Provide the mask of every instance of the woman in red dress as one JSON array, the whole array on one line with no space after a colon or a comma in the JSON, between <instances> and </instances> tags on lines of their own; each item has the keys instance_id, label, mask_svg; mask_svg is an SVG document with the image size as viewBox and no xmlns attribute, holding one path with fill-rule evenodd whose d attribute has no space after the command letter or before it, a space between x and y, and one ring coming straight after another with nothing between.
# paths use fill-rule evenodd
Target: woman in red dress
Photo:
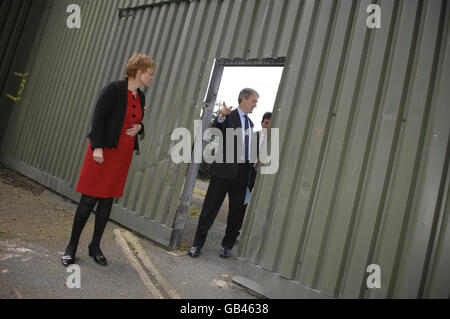
<instances>
[{"instance_id":1,"label":"woman in red dress","mask_svg":"<svg viewBox=\"0 0 450 319\"><path fill-rule=\"evenodd\" d=\"M144 86L148 87L154 78L155 62L145 54L134 54L129 60L127 66L127 75L125 80L111 82L101 91L94 110L91 131L88 136L89 144L83 163L76 191L82 194L74 219L70 241L62 258L62 265L67 266L75 262L75 255L81 233L94 207L98 202L95 218L94 233L89 247L89 253L99 265L107 266L107 261L100 249L100 241L109 218L114 198L122 196L124 187L134 150L139 150L139 144L136 135L143 135L144 131L142 120L144 113L145 97L139 87Z\"/></svg>"}]
</instances>

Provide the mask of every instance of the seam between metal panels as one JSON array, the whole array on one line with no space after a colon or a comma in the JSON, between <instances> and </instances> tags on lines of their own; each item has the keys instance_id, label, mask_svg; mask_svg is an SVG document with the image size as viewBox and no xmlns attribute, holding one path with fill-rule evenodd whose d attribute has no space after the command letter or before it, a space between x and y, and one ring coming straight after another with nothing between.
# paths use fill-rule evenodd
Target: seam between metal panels
<instances>
[{"instance_id":1,"label":"seam between metal panels","mask_svg":"<svg viewBox=\"0 0 450 319\"><path fill-rule=\"evenodd\" d=\"M9 54L10 51L14 52L17 48L19 41L16 41L14 49L10 49L10 42L14 41L14 36L18 34L18 39L20 39L20 36L23 32L23 24L25 19L20 19L21 14L22 16L23 7L28 5L27 4L26 2L21 2L23 3L20 3L19 7L15 12L14 23L11 29L12 29L7 39L5 48L1 57L0 58L3 64ZM8 66L8 70L11 66L11 63L9 61ZM21 30L17 32L18 26L20 26ZM11 57L10 60L14 60L14 57ZM8 17L4 20L8 22ZM25 16L29 15L27 13ZM6 80L5 82L5 87L6 85Z\"/></svg>"},{"instance_id":2,"label":"seam between metal panels","mask_svg":"<svg viewBox=\"0 0 450 319\"><path fill-rule=\"evenodd\" d=\"M413 68L417 39L417 32L421 21L420 17L422 9L423 2L419 0L414 23L414 30L411 42L411 50L408 55L408 60L404 77L404 82L402 88L402 94L398 109L397 116L388 163L384 176L384 180L381 194L377 212L377 220L374 233L371 240L370 251L366 263L367 265L371 263L378 254L380 246L380 238L383 228L383 224L388 206L386 200L392 189L393 178L395 169L398 163L399 150L399 146L401 138L401 125L403 116L406 106L407 91L410 86L411 78L411 73ZM366 293L365 284L364 279L361 284L360 297L361 299ZM400 30L398 30L397 35Z\"/></svg>"},{"instance_id":3,"label":"seam between metal panels","mask_svg":"<svg viewBox=\"0 0 450 319\"><path fill-rule=\"evenodd\" d=\"M33 47L35 50L31 52L30 56L28 59L27 65L31 70L35 64L35 61L39 58L37 53L41 51L42 45L42 39L44 38L44 34L46 29L49 24L50 18L49 20L48 16L54 4L54 0L51 0L49 7L44 7L42 15L43 17L47 17L44 22L41 21L39 26L41 31L40 33L36 33L35 44L34 42ZM19 147L18 143L13 143L12 152L17 159L18 146ZM19 130L18 136L23 136L25 128L25 125L19 125L18 132ZM22 123L25 123L28 116L28 112L26 112L26 116L22 117ZM23 100L22 105L21 109L23 109ZM32 76L28 80L29 82ZM41 26L42 22L44 24Z\"/></svg>"},{"instance_id":4,"label":"seam between metal panels","mask_svg":"<svg viewBox=\"0 0 450 319\"><path fill-rule=\"evenodd\" d=\"M275 56L280 56L280 47L281 35L280 37L276 37L275 41L273 45L273 51ZM284 19L280 19L278 25L276 34L282 34L284 29L285 29L286 23L286 19L282 18ZM282 17L286 17L287 9L288 5L288 1L284 1L280 16Z\"/></svg>"},{"instance_id":5,"label":"seam between metal panels","mask_svg":"<svg viewBox=\"0 0 450 319\"><path fill-rule=\"evenodd\" d=\"M182 92L187 92L192 81L195 91L192 95L192 102L189 102L190 106L188 109L197 108L196 105L200 91L201 83L203 79L203 74L210 74L205 70L207 58L207 54L210 50L212 41L208 40L213 36L215 28L215 23L209 33L205 27L208 19L211 15L210 11L213 11L216 18L220 10L220 5L215 3L215 11L210 2L206 2L199 25L197 33L191 42L195 43L192 49L191 55L193 57L202 55L201 62L198 63L198 75L194 77L196 63L192 64L191 68L187 73L187 80L184 86ZM172 207L174 208L172 213L167 215L165 223L167 226L167 220L172 224L169 226L175 228L178 214L187 214L187 211L179 211L183 194L181 189L185 184L185 177L188 173L189 165L185 164L178 168L177 175L174 176L175 183L179 181L177 185L173 186L173 195L168 197L168 207ZM191 123L195 118L195 112L188 112L186 122ZM207 40L203 48L201 48L200 42L201 44L205 32L207 32L208 42ZM184 118L180 118L179 122L180 124ZM189 129L190 124L186 125ZM211 20L216 22L216 19Z\"/></svg>"},{"instance_id":6,"label":"seam between metal panels","mask_svg":"<svg viewBox=\"0 0 450 319\"><path fill-rule=\"evenodd\" d=\"M355 89L354 90L350 109L347 120L342 147L333 189L331 196L329 208L321 241L319 253L317 259L317 266L312 281L313 287L317 286L322 270L324 254L328 243L331 221L333 218L333 212L342 176L342 168L345 162L350 139L350 136L354 130L354 125L355 111L358 106L361 96L361 91L362 83L365 83L367 79L367 68L365 67L368 56L369 48L373 43L374 37L371 37L371 33L366 31L364 42L361 54L362 58L359 66ZM319 175L315 184L316 189L314 201L316 201L319 188L322 181L322 175L326 161L329 146L331 142L330 135L335 124L337 117L330 114L328 128L326 134L326 138L323 142L325 145L321 151L321 155Z\"/></svg>"},{"instance_id":7,"label":"seam between metal panels","mask_svg":"<svg viewBox=\"0 0 450 319\"><path fill-rule=\"evenodd\" d=\"M244 46L243 58L246 59L248 58L248 53L250 53L250 48L254 34L255 30L256 18L259 7L260 2L256 1L254 5L253 11L251 19L252 23L250 23L250 26L247 37L245 47Z\"/></svg>"},{"instance_id":8,"label":"seam between metal panels","mask_svg":"<svg viewBox=\"0 0 450 319\"><path fill-rule=\"evenodd\" d=\"M393 148L394 156L392 161L389 166L389 178L386 197L391 194L395 176L398 166L399 157L401 152L401 146L404 141L405 134L401 132L403 120L405 118L405 114L409 109L410 105L408 102L408 93L414 81L414 77L412 76L415 72L417 67L418 59L416 59L420 45L421 39L419 36L422 30L420 27L424 20L425 12L423 1L419 0L418 8L415 19L414 28L411 46L412 50L409 52L407 71L405 76L406 80L403 87L400 108L398 114L396 127L394 135L394 143ZM395 267L397 267L396 262L397 255L401 253L406 234L405 228L407 225L410 218L411 212L406 209L404 212L400 234L396 248L393 267L392 269L386 294L386 298L393 298L393 291L395 283L395 279L394 274L396 270ZM410 191L417 177L417 162L414 166L413 175L410 186ZM385 204L383 206L383 215L390 205L389 201L389 206ZM410 199L407 199L406 208L408 207ZM383 202L385 203L386 199L384 198ZM408 196L414 195L413 193Z\"/></svg>"},{"instance_id":9,"label":"seam between metal panels","mask_svg":"<svg viewBox=\"0 0 450 319\"><path fill-rule=\"evenodd\" d=\"M114 53L115 54L117 50L113 50L114 40L116 37L120 38L121 31L119 23L114 23L114 19L111 15L109 18L109 29L112 31L101 47L105 52L113 52L113 57L110 59L99 59L99 63L96 66L96 70L105 70L104 74L100 72L94 72L95 76L91 78L92 84L88 88L82 99L78 102L82 105L87 105L83 108L84 112L80 117L78 123L75 123L78 130L83 132L83 138L76 142L69 152L66 153L64 159L71 163L68 167L72 168L67 173L66 178L71 181L75 181L81 167L84 145L86 145L86 141L85 137L89 129L95 104L95 102L99 95L99 90L106 84L104 79L110 79L111 77L112 68L107 66L111 65L109 61L115 61ZM75 162L79 163L78 166Z\"/></svg>"},{"instance_id":10,"label":"seam between metal panels","mask_svg":"<svg viewBox=\"0 0 450 319\"><path fill-rule=\"evenodd\" d=\"M84 128L88 127L87 117L91 112L92 106L95 102L92 98L88 99L93 92L93 85L85 85L93 80L94 76L89 76L87 81L81 80L86 74L83 73L83 67L79 67L73 74L75 81L75 85L70 88L65 100L72 101L76 100L77 93L84 89L82 96L79 101L75 102L78 107L72 107L68 114L67 119L77 115L77 121L70 121L68 132L76 132L78 140L73 141L72 145L57 158L55 164L62 163L70 163L67 167L73 168L66 170L61 164L60 169L61 175L55 176L62 176L65 181L74 181L76 172L79 172L82 162L81 153L86 149L81 147L82 143L87 147L86 142L86 133ZM96 41L92 41L91 36L91 32L95 32L95 24L98 21L92 22L98 16L98 12L101 11L101 5L90 10L92 12L87 21L91 21L85 34L80 36L74 40L74 45L70 46L68 55L75 61L76 66L85 62L83 50L89 52ZM86 42L89 46L86 48L82 48ZM91 39L87 43L86 39ZM64 122L61 118L59 122ZM91 71L91 68L85 69ZM101 15L106 17L106 14ZM87 113L86 116L83 112Z\"/></svg>"},{"instance_id":11,"label":"seam between metal panels","mask_svg":"<svg viewBox=\"0 0 450 319\"><path fill-rule=\"evenodd\" d=\"M132 53L141 52L148 53L143 48L144 43L143 39L146 32L150 33L150 24L151 20L149 16L151 16L151 10L143 10L137 12L135 19L129 22L124 22L129 24L130 29L128 33L130 41L125 52L130 52L127 56L124 52L124 62L128 60ZM128 172L129 177L122 196L119 202L122 206L134 211L134 209L129 208L135 206L135 200L131 199L133 198L135 184L140 183L136 179L136 175L140 174L139 165L139 158L142 150L136 151L138 152L132 151L137 155L132 162ZM146 91L147 91L145 86L142 90L145 96ZM140 148L141 150L144 143L143 143L141 139ZM139 140L140 140L140 137L135 137ZM123 75L125 76L126 70Z\"/></svg>"},{"instance_id":12,"label":"seam between metal panels","mask_svg":"<svg viewBox=\"0 0 450 319\"><path fill-rule=\"evenodd\" d=\"M318 100L318 92L323 83L324 77L324 67L330 53L329 51L330 39L331 35L336 23L335 15L332 13L336 11L337 1L334 1L330 12L330 17L323 41L323 46L321 52L319 65L313 89L313 93L311 97L311 103L308 118L307 131L309 133L304 135L303 146L299 149L303 150L305 145L309 142L313 133L313 119L316 115L318 110L317 106ZM295 188L291 190L287 207L287 211L295 211L294 202L294 198L299 188L301 188L299 176L303 170L304 164L304 156L306 152L301 151L301 164L296 166L294 176L294 182ZM326 132L319 153L319 161L318 166L322 166L323 162L323 156L327 138L325 137ZM286 229L291 223L294 214L289 214L285 220L282 227L282 233L286 234ZM281 249L277 249L277 255L274 267L278 273L280 270L280 253ZM310 199L308 206L307 211L311 211L312 200L315 196L317 188L315 188L311 193ZM286 236L282 236L279 243L279 248L285 245L287 240ZM293 267L291 271L290 278L293 278L299 267ZM312 185L316 185L319 173L315 174ZM300 239L303 247L304 236ZM315 27L318 28L318 18ZM297 253L295 260L298 260L298 255ZM317 10L321 12L321 7ZM301 234L306 234L303 230ZM315 35L317 30L316 29L314 33Z\"/></svg>"},{"instance_id":13,"label":"seam between metal panels","mask_svg":"<svg viewBox=\"0 0 450 319\"><path fill-rule=\"evenodd\" d=\"M446 188L448 191L449 185L448 175L450 156L450 133L447 140L447 146L443 168L443 174L440 182L439 193L436 202L436 208L434 214L427 251L421 277L420 284L417 295L418 299L426 298L430 298L431 282L433 278L434 269L436 264L436 259L439 258L437 251L440 245L441 237L445 231L445 225L444 220L448 218L445 213L445 202L444 195ZM448 202L449 198L446 199Z\"/></svg>"},{"instance_id":14,"label":"seam between metal panels","mask_svg":"<svg viewBox=\"0 0 450 319\"><path fill-rule=\"evenodd\" d=\"M304 2L301 2L299 5L291 32L291 39L287 50L286 59L285 57L283 72L278 89L276 102L275 100L276 105L279 105L279 100L280 96L282 96L286 86L286 75L288 68L286 67L290 62L289 58L292 57L292 53L293 49L298 38L294 36L296 31L299 27L301 18L303 11ZM254 224L256 217L256 213L254 213L249 216L249 221L245 223L248 225L248 232L250 232ZM243 255L248 255L248 241L244 241L244 246L241 250ZM260 256L262 248L262 244L257 250L255 261L260 260ZM267 223L263 227L262 235L261 238L263 243L266 231L267 231ZM266 217L273 208L273 207L269 207L266 211ZM280 177L275 177L275 186L279 178ZM291 125L288 121L287 128ZM273 192L271 195L273 202ZM276 109L274 112L276 117Z\"/></svg>"},{"instance_id":15,"label":"seam between metal panels","mask_svg":"<svg viewBox=\"0 0 450 319\"><path fill-rule=\"evenodd\" d=\"M293 114L289 119L286 132L290 131L295 122L294 120L298 112L299 108L294 106L303 87L305 73L304 71L311 55L311 44L314 32L308 32L305 44L306 48L303 48L306 52L301 63L299 75L298 75L296 80L297 86L293 97L291 106ZM262 244L257 256L257 263L260 263L261 259L261 254L267 244L269 239L268 236L270 233L269 229L270 229L269 225L272 225L276 206L275 204L278 200L281 187L280 186L283 172L279 170L274 183L276 191L272 195L271 203L268 210L269 213L266 219L264 227L264 232L262 238ZM308 28L310 31L316 29L317 25L317 17L319 9L319 2L315 2ZM282 150L288 149L288 143L291 138L287 133L283 140ZM301 143L302 147L299 149L303 150L306 142L306 133ZM284 157L281 161L280 168L284 166L288 157ZM309 131L310 121L308 120L304 132ZM308 112L308 119L310 119L312 114L311 107ZM278 249L275 258L275 259L279 257L280 252ZM301 151L299 158L303 157L304 152ZM295 44L299 36L298 31L295 40ZM300 9L303 17L303 5ZM297 31L301 25L300 22L296 30ZM301 159L299 162L302 163Z\"/></svg>"},{"instance_id":16,"label":"seam between metal panels","mask_svg":"<svg viewBox=\"0 0 450 319\"><path fill-rule=\"evenodd\" d=\"M216 50L213 55L216 58L220 58L222 57L218 55L220 55L222 51L222 47L226 36L226 32L224 32L223 29L220 35L220 39L218 43L219 43ZM227 20L228 22L230 19L230 17L233 10L233 4L234 4L233 0L230 0L228 7L225 13L224 25L225 24Z\"/></svg>"},{"instance_id":17,"label":"seam between metal panels","mask_svg":"<svg viewBox=\"0 0 450 319\"><path fill-rule=\"evenodd\" d=\"M40 112L40 107L43 96L44 95L39 92L43 92L46 88L47 79L50 72L50 68L46 68L42 73L40 72L37 78L34 79L37 86L33 86L33 96L27 99L26 102L32 110L30 113L34 111L33 116L30 120L31 124L28 128L27 138L23 140L20 146L21 150L21 160L31 166L35 167L32 163L32 154L31 150L35 150L36 143L35 139L39 136L31 134L34 132L40 133L39 130L35 130L35 128L38 124L43 112ZM50 52L54 52L54 48L56 45L57 41L50 41L55 39L55 35L53 34L47 37L50 43L46 46ZM53 25L55 25L60 21L64 20L60 18L58 19L54 19ZM45 54L43 58L45 62L41 64L43 68L47 65L45 56L48 54ZM57 5L52 7L53 11L56 11ZM27 147L31 141L32 145ZM35 94L37 96L35 99Z\"/></svg>"},{"instance_id":18,"label":"seam between metal panels","mask_svg":"<svg viewBox=\"0 0 450 319\"><path fill-rule=\"evenodd\" d=\"M6 89L8 76L10 74L10 70L15 60L14 56L14 52L17 52L17 49L24 33L24 26L29 16L32 4L31 3L27 4L25 1L20 4L25 7L26 5L26 12L22 15L23 8L21 7L18 11L16 18L21 16L24 18L17 19L16 23L13 28L12 32L10 34L4 50L1 58L0 59L2 62L0 65L0 69L3 69L2 64L4 64L8 54L10 56L10 63L7 64L6 68L5 77L5 81L3 87L0 87L0 93ZM16 39L13 48L10 48L9 43L12 40L14 40L14 35L16 35ZM20 26L20 30L16 31L19 24Z\"/></svg>"},{"instance_id":19,"label":"seam between metal panels","mask_svg":"<svg viewBox=\"0 0 450 319\"><path fill-rule=\"evenodd\" d=\"M173 45L174 53L168 56L163 60L168 62L167 76L165 76L163 88L156 102L155 100L155 105L162 105L164 100L167 95L168 85L171 80L171 75L175 66L173 62L176 57L176 52L178 48L180 38L182 34L181 28L184 26L189 8L188 6L182 7L180 3L175 3L175 6L171 22L170 30L167 34L173 33L173 29L178 26L179 30L176 34L176 39L167 42L167 47ZM164 138L165 140L166 132L163 128L158 135L154 137L153 144L154 154L151 154L152 159L156 167L162 165L167 159L166 157L162 158L163 154ZM144 213L144 215L153 220L157 217L158 212L156 211L158 203L154 202L152 203L148 199L145 208L146 212L150 211L150 215ZM151 173L150 179L154 181L154 176L158 174L155 168ZM149 193L156 190L156 185L154 182L151 186ZM177 17L181 14L181 20L178 24ZM164 114L161 112L160 117ZM164 61L160 64L163 65ZM167 50L162 51L166 52Z\"/></svg>"},{"instance_id":20,"label":"seam between metal panels","mask_svg":"<svg viewBox=\"0 0 450 319\"><path fill-rule=\"evenodd\" d=\"M54 61L47 60L47 66L49 69L48 76L48 80L44 82L48 86L43 90L49 92L46 94L42 94L38 105L40 110L39 119L38 123L47 123L38 133L37 141L30 150L30 166L39 168L39 169L52 175L54 172L48 172L48 158L52 159L53 152L47 148L50 143L50 139L53 143L56 134L52 135L50 134L54 128L54 124L56 120L64 110L55 108L55 106L64 94L62 87L61 80L64 80L65 76L61 66L65 60L66 54L74 44L71 42L62 48L62 43L67 43L70 38L70 31L64 30L65 26L64 20L65 16L63 16L55 31L50 31L55 33L57 38L56 43L56 50L61 52ZM63 8L65 4L60 4L59 9ZM78 33L75 35L79 38L83 37Z\"/></svg>"},{"instance_id":21,"label":"seam between metal panels","mask_svg":"<svg viewBox=\"0 0 450 319\"><path fill-rule=\"evenodd\" d=\"M339 297L342 293L344 277L347 276L346 265L350 264L351 252L354 246L354 242L357 229L355 228L358 218L358 213L360 209L361 198L368 173L368 167L369 159L373 151L374 143L374 131L380 115L380 102L386 86L387 73L387 69L392 49L392 40L395 29L396 22L398 14L399 2L394 2L392 18L391 18L387 40L383 59L382 68L378 85L377 92L374 104L375 108L370 121L370 126L362 164L361 171L354 203L352 210L350 222L342 258L339 268L335 291L334 295Z\"/></svg>"},{"instance_id":22,"label":"seam between metal panels","mask_svg":"<svg viewBox=\"0 0 450 319\"><path fill-rule=\"evenodd\" d=\"M43 68L42 64L39 64L36 62L41 60L43 55L41 51L45 52L45 50L50 46L42 46L42 42L47 41L48 37L42 36L39 43L38 48L42 48L42 50L37 50L36 58L35 59L36 63L33 63L30 68L30 75L28 79L28 83L27 90L24 91L24 96L22 101L22 105L28 102L29 99L34 100L34 96L39 93L33 89L42 82L39 81L39 79L41 72L33 72L35 68ZM31 108L31 110L23 113L25 114L20 129L20 137L25 135L28 137L14 143L14 156L19 160L23 161L24 152L22 145L26 142L24 141L29 141L28 136L30 133L29 127L25 125L29 122L29 119L34 112L36 112L36 108ZM51 19L47 19L43 28L42 34L45 34L46 29L49 27ZM49 9L49 17L54 7L53 1Z\"/></svg>"},{"instance_id":23,"label":"seam between metal panels","mask_svg":"<svg viewBox=\"0 0 450 319\"><path fill-rule=\"evenodd\" d=\"M172 193L174 188L173 184L177 181L177 165L170 161L166 169L165 176L167 180L161 179L162 187L159 189L167 189L168 194L172 188ZM205 16L204 14L203 17L198 17L199 12L198 8L199 4L195 2L192 15L188 17L189 6L187 9L186 18L179 36L182 36L184 29L193 30L196 20L200 19L204 22ZM173 196L167 195L164 203L159 203L157 207L163 207L163 211L167 211L167 213L163 214L160 219L162 224L167 224L169 215L169 207ZM187 56L189 47L191 42L195 40L198 44L199 37L195 38L195 34L191 32L187 32L183 47L181 49L183 56ZM182 93L186 92L192 78L194 63L189 63L187 66L186 76L184 85L181 91ZM176 116L168 120L168 124L166 127L166 132L170 127L171 131L165 134L167 136L171 135L176 125L176 124L183 115L183 111L179 112L178 111ZM180 67L176 72L175 78L180 80L183 72ZM170 104L175 104L177 97L175 92L170 99ZM192 56L197 56L198 45L196 45L192 50ZM168 144L168 149L170 150L171 141ZM176 193L176 195L179 199L181 195ZM180 64L184 59L180 57ZM181 102L184 99L180 98Z\"/></svg>"},{"instance_id":24,"label":"seam between metal panels","mask_svg":"<svg viewBox=\"0 0 450 319\"><path fill-rule=\"evenodd\" d=\"M62 111L59 115L56 126L56 132L61 134L54 134L57 135L64 136L64 131L67 126L67 121L71 122L69 127L73 127L73 119L76 118L76 111L80 109L75 97L79 87L85 86L88 81L92 80L92 77L88 76L89 80L85 81L81 80L86 74L83 73L83 67L79 67L74 73L72 77L67 74L63 75L62 81L66 82L66 87L69 85L70 97L68 98L61 94L59 98L55 103L56 105L60 104L64 104L64 101L73 101L74 106L71 109L67 110L65 115ZM94 7L92 11L93 13L91 23L91 28L87 32L90 40L87 48L83 49L88 52L93 51L93 47L98 46L97 40L99 36L99 32L95 32L99 19L94 19L100 15L101 15L100 20L101 22L108 17L106 14L101 14L103 10L100 4L98 7ZM56 172L51 174L55 176L61 176L63 180L67 181L67 175L63 174L66 161L62 160L61 156L66 156L70 151L74 152L75 150L70 146L71 150L67 149L63 151L58 152L56 156L52 156L53 160L49 163L46 159L47 167L45 171L49 170L53 167L56 167ZM94 59L84 60L82 52L78 51L78 50L82 50L83 44L78 44L76 50L71 46L67 46L67 54L63 54L70 60L76 60L75 65L83 64L89 66L85 69L89 72L93 69L90 66ZM61 138L55 141L57 150L61 150L68 146L64 143L64 139ZM86 35L79 40L86 44ZM72 79L77 79L74 86L71 87ZM83 134L81 139L86 141L84 134ZM64 59L60 62L64 64L65 60ZM80 130L77 130L78 134L81 134ZM78 125L83 124L78 121ZM90 32L93 32L92 36ZM69 133L71 130L67 130Z\"/></svg>"},{"instance_id":25,"label":"seam between metal panels","mask_svg":"<svg viewBox=\"0 0 450 319\"><path fill-rule=\"evenodd\" d=\"M445 211L441 208L445 206L443 199L445 189L448 188L448 182L447 177L450 158L450 133L447 142L447 146L443 168L443 173L440 184L438 196L436 202L436 207L430 234L430 239L428 244L426 257L421 276L419 289L417 294L417 298L425 298L429 297L431 280L436 259L438 257L436 252L438 248L441 236L443 232L442 220L444 219ZM439 37L437 41L432 74L434 74L433 80L433 89L429 91L429 95L427 99L427 106L431 107L433 100L433 94L438 88L435 83L442 75L443 69L436 70L441 61L444 59L445 53L441 51L445 46L448 39L448 26L450 21L448 11L448 5L447 1L443 1L441 13L441 24L438 31ZM441 230L438 236L438 229L441 228Z\"/></svg>"},{"instance_id":26,"label":"seam between metal panels","mask_svg":"<svg viewBox=\"0 0 450 319\"><path fill-rule=\"evenodd\" d=\"M275 206L274 202L280 191L280 171L278 171L274 181L274 192L271 193L271 197L270 204L266 211L266 219L263 226L260 245L255 257L255 264L260 264L263 251L268 239L269 226L272 222ZM286 63L290 65L296 44L298 40L298 32L302 22L304 13L304 2L301 2L297 10L297 13L292 31L291 41L287 52ZM287 133L281 146L282 150L286 149L289 137L288 137ZM286 126L289 130L293 125L293 121L294 116L288 118L288 121ZM299 95L300 88L297 85L297 89L291 101L295 101ZM278 94L283 95L286 89L286 83L279 88L280 92ZM284 74L284 79L282 78L280 83L281 85L286 78L286 74ZM282 166L284 162L284 157L281 161L280 166ZM253 214L253 221L256 217L256 214ZM300 80L297 76L297 84ZM294 107L294 113L296 112Z\"/></svg>"},{"instance_id":27,"label":"seam between metal panels","mask_svg":"<svg viewBox=\"0 0 450 319\"><path fill-rule=\"evenodd\" d=\"M436 81L437 67L439 61L440 49L443 31L442 30L445 17L445 1L443 2L444 10L442 10L437 34L437 42L434 51L434 55L432 65L430 84L428 89L424 113L418 143L417 152L414 161L413 175L411 179L411 183L407 200L405 217L402 224L399 245L394 262L391 279L389 285L387 297L390 298L394 298L394 292L398 273L405 244L408 228L409 221L412 214L411 207L412 207L416 191L418 186L417 181L423 157L423 151L425 144L425 136L429 125L428 121L432 107L431 103L432 95ZM420 32L420 36L416 44L415 53L420 47L420 45L424 36L424 24L416 33ZM425 24L426 6L422 13L421 21ZM431 232L431 236L434 237L435 233ZM417 60L420 58L415 54ZM429 243L433 243L432 239Z\"/></svg>"},{"instance_id":28,"label":"seam between metal panels","mask_svg":"<svg viewBox=\"0 0 450 319\"><path fill-rule=\"evenodd\" d=\"M385 79L382 87L380 88L381 94L378 100L380 112L377 115L376 121L374 124L373 132L371 132L371 141L370 154L371 156L375 150L376 142L377 137L375 133L379 131L383 115L382 109L388 90L390 77L393 71L393 62L395 55L395 51L396 47L389 44L391 48L388 54L387 66L385 70ZM369 248L365 264L367 265L373 257L376 243L376 239L380 226L382 219L380 211L382 209L378 206L377 212L377 216L374 220L372 238L370 239ZM392 43L396 43L399 36L400 28L400 24L396 22L400 20L404 3L400 2L396 8L398 10L393 14L392 18L395 22L393 24L393 30L389 31L392 33L389 36ZM364 298L365 290L364 280L362 280L358 295L360 299ZM361 196L365 195L367 191L367 175L364 180L365 185L363 190L361 190ZM367 164L366 174L372 170L371 166L370 155ZM360 198L359 205L363 205L365 203ZM365 278L368 276L364 274ZM379 197L382 198L383 194Z\"/></svg>"},{"instance_id":29,"label":"seam between metal panels","mask_svg":"<svg viewBox=\"0 0 450 319\"><path fill-rule=\"evenodd\" d=\"M152 38L150 46L154 51L153 57L160 67L156 69L159 70L164 66L165 57L164 52L166 52L170 41L165 41L164 45L160 45L161 42L166 33L163 27L164 25L169 24L170 31L171 33L173 22L172 23L173 17L176 13L171 13L177 9L173 6L156 7L152 12L157 9L155 21L154 20L156 36ZM142 201L136 204L136 210L139 211L139 215L145 216L146 208L149 202L148 195L149 191L145 191L147 188L151 190L151 185L148 184L153 176L157 163L153 164L152 159L152 146L155 142L155 134L150 134L147 138L146 144L147 146L147 151L141 153L141 155L145 164L142 172L143 176L142 185L149 187L141 187L138 196L142 196ZM149 101L150 109L145 121L146 125L156 124L159 118L154 105L158 105L161 94L164 94L165 87L167 86L165 82L156 81L152 91L146 97ZM163 89L161 93L157 90L161 85ZM161 71L157 71L161 76L163 80L164 78ZM147 182L143 179L147 176Z\"/></svg>"},{"instance_id":30,"label":"seam between metal panels","mask_svg":"<svg viewBox=\"0 0 450 319\"><path fill-rule=\"evenodd\" d=\"M189 4L194 0L164 0L162 1L149 4L141 5L133 7L120 8L116 9L119 11L119 15L121 11L128 11L132 10L135 11L144 9L151 8L158 6L169 5L173 3L186 2L190 3ZM119 17L120 19L120 14Z\"/></svg>"},{"instance_id":31,"label":"seam between metal panels","mask_svg":"<svg viewBox=\"0 0 450 319\"><path fill-rule=\"evenodd\" d=\"M269 5L267 18L264 22L263 28L262 31L262 35L268 34L267 33L267 31L269 27L271 19L272 19L273 10L274 2L270 1L268 3ZM258 46L257 56L263 56L263 52L266 44L267 38L268 37L263 36L260 38L260 42Z\"/></svg>"},{"instance_id":32,"label":"seam between metal panels","mask_svg":"<svg viewBox=\"0 0 450 319\"><path fill-rule=\"evenodd\" d=\"M347 65L347 54L354 32L354 26L356 25L357 17L356 12L359 7L359 3L357 1L352 4L353 11L349 17L349 21L347 27L347 33L344 41L343 52L340 60L337 79L333 91L330 110L332 111L332 115L327 120L324 133L328 136L323 140L323 144L319 153L320 163L321 161L320 168L316 173L313 180L312 186L314 189L311 193L306 212L305 219L302 229L302 234L300 243L297 252L298 266L295 273L295 277L298 282L300 279L301 271L304 257L306 241L310 232L310 228L313 220L313 213L316 200L318 183L322 172L323 158L327 151L328 147L328 138L334 125L336 110L338 97L341 95L343 82L341 80L345 72L342 70L345 70Z\"/></svg>"}]
</instances>

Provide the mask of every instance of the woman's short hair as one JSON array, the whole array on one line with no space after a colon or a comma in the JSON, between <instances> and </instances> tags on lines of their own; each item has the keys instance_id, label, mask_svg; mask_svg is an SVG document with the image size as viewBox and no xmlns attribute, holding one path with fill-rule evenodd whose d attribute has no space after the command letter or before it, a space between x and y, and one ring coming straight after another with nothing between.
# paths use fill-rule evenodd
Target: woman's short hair
<instances>
[{"instance_id":1,"label":"woman's short hair","mask_svg":"<svg viewBox=\"0 0 450 319\"><path fill-rule=\"evenodd\" d=\"M128 61L126 68L126 77L130 78L134 78L136 75L138 70L146 71L148 68L155 69L156 65L152 58L151 58L147 55L140 53L135 53Z\"/></svg>"},{"instance_id":2,"label":"woman's short hair","mask_svg":"<svg viewBox=\"0 0 450 319\"><path fill-rule=\"evenodd\" d=\"M243 96L244 97L247 99L249 99L254 93L259 99L259 95L256 90L250 88L246 88L240 91L238 98L238 103L240 104L242 100Z\"/></svg>"}]
</instances>

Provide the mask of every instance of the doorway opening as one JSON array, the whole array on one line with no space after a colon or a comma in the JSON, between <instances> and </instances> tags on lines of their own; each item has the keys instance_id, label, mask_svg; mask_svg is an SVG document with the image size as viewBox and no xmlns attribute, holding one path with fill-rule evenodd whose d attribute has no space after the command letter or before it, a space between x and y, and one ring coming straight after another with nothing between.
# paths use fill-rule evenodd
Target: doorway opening
<instances>
[{"instance_id":1,"label":"doorway opening","mask_svg":"<svg viewBox=\"0 0 450 319\"><path fill-rule=\"evenodd\" d=\"M249 116L253 123L255 132L261 130L261 124L264 114L273 110L286 58L268 59L260 60L216 59L212 69L208 87L204 100L204 106L201 113L202 125L202 136L205 129L209 128L221 111L223 102L234 109L238 107L238 96L240 91L245 88L252 88L260 94L257 106ZM192 244L204 200L209 184L210 177L209 173L210 165L203 160L202 164L190 162L175 222L175 227L170 245L171 249L186 248ZM220 243L225 233L228 211L228 198L226 197L210 230L204 248L210 247L217 250L221 247ZM202 140L204 146L212 140ZM237 251L238 241L233 249Z\"/></svg>"}]
</instances>

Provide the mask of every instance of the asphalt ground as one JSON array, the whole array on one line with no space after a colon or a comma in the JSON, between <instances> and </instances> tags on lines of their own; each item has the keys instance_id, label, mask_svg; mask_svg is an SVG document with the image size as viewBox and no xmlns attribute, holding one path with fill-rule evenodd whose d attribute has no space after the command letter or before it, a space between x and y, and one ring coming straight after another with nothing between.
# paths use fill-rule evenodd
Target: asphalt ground
<instances>
[{"instance_id":1,"label":"asphalt ground","mask_svg":"<svg viewBox=\"0 0 450 319\"><path fill-rule=\"evenodd\" d=\"M89 257L87 248L92 236L95 217L92 213L81 236L76 258L76 266L68 268L63 267L60 260L69 239L76 204L22 175L0 165L0 299L153 299L157 298L208 299L259 299L260 297L232 282L232 278L236 271L236 246L230 259L219 258L220 243L226 227L227 202L223 207L209 234L200 258L187 257L187 249L192 242L198 219L198 215L207 184L199 182L194 193L191 209L180 250L173 252L167 251L151 241L132 233L110 220L107 225L101 243L102 250L108 260L108 267L103 267L97 264Z\"/></svg>"}]
</instances>

